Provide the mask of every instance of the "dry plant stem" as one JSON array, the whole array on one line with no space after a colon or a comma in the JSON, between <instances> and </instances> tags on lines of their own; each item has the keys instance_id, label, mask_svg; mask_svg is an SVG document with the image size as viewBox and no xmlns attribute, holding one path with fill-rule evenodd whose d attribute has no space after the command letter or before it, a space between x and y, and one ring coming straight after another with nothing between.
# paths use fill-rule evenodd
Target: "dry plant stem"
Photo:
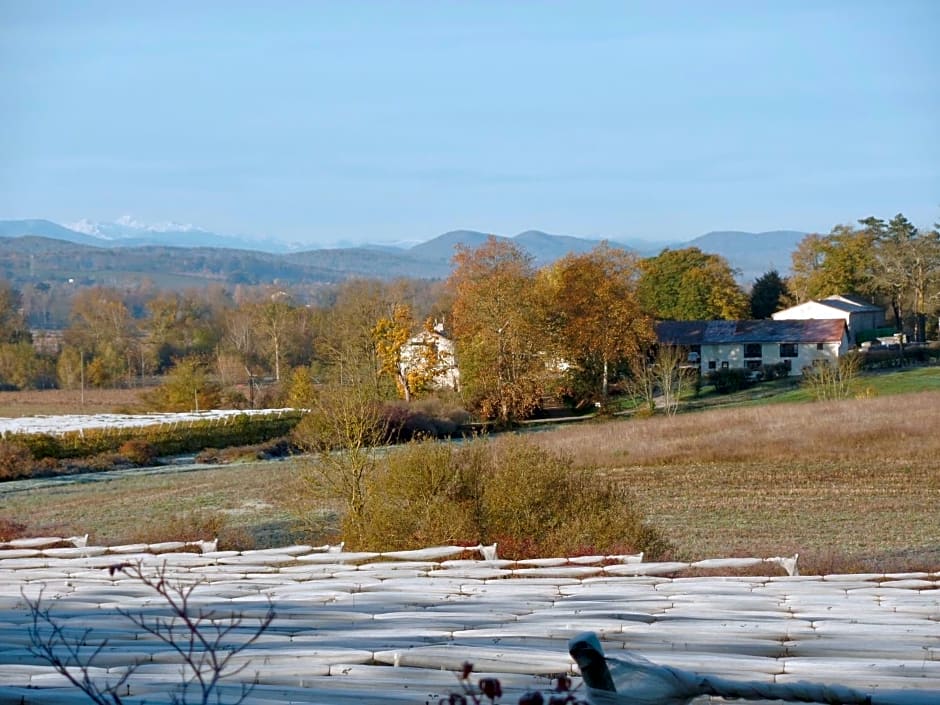
<instances>
[{"instance_id":1,"label":"dry plant stem","mask_svg":"<svg viewBox=\"0 0 940 705\"><path fill-rule=\"evenodd\" d=\"M87 695L90 700L97 705L120 705L122 701L119 693L137 667L137 663L130 666L114 684L107 681L101 687L90 678L91 663L108 644L107 639L96 645L89 644L90 630L85 630L80 637L69 638L62 626L51 616L49 608L42 605L42 591L34 601L22 594L33 619L28 629L30 644L28 649L31 654L48 662L54 670Z\"/></svg>"},{"instance_id":2,"label":"dry plant stem","mask_svg":"<svg viewBox=\"0 0 940 705\"><path fill-rule=\"evenodd\" d=\"M229 637L238 632L245 623L243 616L219 617L215 612L192 608L192 594L201 581L188 584L168 578L166 565L159 567L152 575L145 573L140 563L124 563L108 567L111 574L121 572L154 590L164 601L169 610L169 616L149 619L142 614L118 609L118 613L130 620L136 627L153 636L178 654L183 662L179 693L172 695L174 705L222 703L217 689L220 681L243 671L250 664L232 665L232 660L258 640L271 624L275 615L272 605L245 637L237 643L229 642ZM70 640L61 626L43 605L41 592L35 602L24 596L34 621L29 633L31 653L45 660L98 705L118 705L122 702L119 692L127 683L138 664L131 665L116 683L99 686L92 680L90 671L96 656L107 646L107 640L96 645L89 642L90 631L84 632L80 638ZM233 705L242 704L253 689L253 685L244 684ZM78 669L81 677L76 677L69 668ZM48 633L41 625L49 626Z\"/></svg>"}]
</instances>

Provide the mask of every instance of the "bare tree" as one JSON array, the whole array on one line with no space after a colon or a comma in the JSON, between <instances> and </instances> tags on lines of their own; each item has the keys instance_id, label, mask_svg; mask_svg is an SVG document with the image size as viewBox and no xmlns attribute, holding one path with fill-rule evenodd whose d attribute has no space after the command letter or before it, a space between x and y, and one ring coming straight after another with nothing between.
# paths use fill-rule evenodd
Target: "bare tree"
<instances>
[{"instance_id":1,"label":"bare tree","mask_svg":"<svg viewBox=\"0 0 940 705\"><path fill-rule=\"evenodd\" d=\"M173 580L164 564L149 575L139 563L122 563L108 567L111 576L119 571L151 588L164 602L169 611L168 616L154 616L118 609L118 613L128 619L140 630L154 637L177 654L183 663L182 678L177 692L172 694L173 705L223 703L218 687L222 679L234 676L248 667L248 662L238 663L237 657L260 638L273 621L275 614L272 606L238 642L245 621L242 615L217 614L210 610L196 609L192 603L193 592L201 581L187 583ZM97 705L122 705L121 692L129 689L129 681L139 664L132 664L114 681L98 682L91 677L95 658L109 645L107 640L94 643L90 629L75 637L70 636L45 603L41 592L35 601L23 595L32 617L28 632L30 653L45 661L84 693ZM253 689L252 684L244 684L233 705L243 703Z\"/></svg>"},{"instance_id":2,"label":"bare tree","mask_svg":"<svg viewBox=\"0 0 940 705\"><path fill-rule=\"evenodd\" d=\"M682 347L667 345L659 345L652 358L642 357L633 367L631 385L633 393L645 402L650 411L661 409L668 415L676 415L681 398L695 382L698 372L692 367L684 364L688 355Z\"/></svg>"},{"instance_id":3,"label":"bare tree","mask_svg":"<svg viewBox=\"0 0 940 705\"><path fill-rule=\"evenodd\" d=\"M373 389L367 384L344 385L333 383L319 388L311 404L311 408L294 430L294 438L302 448L315 454L305 467L303 474L304 492L321 499L339 500L344 507L343 524L344 539L357 545L361 540L366 519L366 480L375 469L380 446L388 440L389 422Z\"/></svg>"},{"instance_id":4,"label":"bare tree","mask_svg":"<svg viewBox=\"0 0 940 705\"><path fill-rule=\"evenodd\" d=\"M817 400L821 401L845 399L849 397L853 389L861 367L861 359L857 353L848 353L838 359L835 363L828 361L820 361L811 367L805 368L803 372L804 383L808 386Z\"/></svg>"}]
</instances>

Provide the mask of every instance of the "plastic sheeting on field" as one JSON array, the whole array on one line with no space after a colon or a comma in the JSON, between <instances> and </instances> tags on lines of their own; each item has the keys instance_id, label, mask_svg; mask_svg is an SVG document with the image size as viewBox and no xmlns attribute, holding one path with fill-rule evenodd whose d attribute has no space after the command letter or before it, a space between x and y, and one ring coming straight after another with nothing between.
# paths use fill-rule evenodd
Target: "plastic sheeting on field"
<instances>
[{"instance_id":1,"label":"plastic sheeting on field","mask_svg":"<svg viewBox=\"0 0 940 705\"><path fill-rule=\"evenodd\" d=\"M778 559L707 559L693 563L643 563L638 556L602 556L573 559L557 558L515 562L497 558L494 547L435 547L409 552L351 553L336 547L302 545L254 551L218 551L200 542L106 547L78 546L71 540L52 537L0 544L0 704L84 702L65 680L29 650L25 599L41 594L67 632L109 642L90 666L94 677L113 680L132 664L139 664L122 695L123 703L168 703L181 674L178 655L132 625L118 609L154 616L167 612L153 592L119 572L111 575L107 566L128 560L148 571L164 568L169 579L198 584L192 595L194 608L244 617L244 625L231 634L235 641L272 605L277 615L267 632L238 658L246 668L222 687L235 700L242 682L254 686L248 703L433 703L459 688L455 673L464 661L475 663L475 674L499 677L508 703L529 689L550 689L552 675L571 674L577 682L580 670L568 653L568 639L587 630L596 633L609 659L643 658L657 665L720 680L775 685L811 682L878 694L899 692L908 696L940 690L940 571L885 575L787 576L788 563ZM721 571L741 568L745 560L774 576L727 577ZM692 566L697 577L679 577Z\"/></svg>"}]
</instances>

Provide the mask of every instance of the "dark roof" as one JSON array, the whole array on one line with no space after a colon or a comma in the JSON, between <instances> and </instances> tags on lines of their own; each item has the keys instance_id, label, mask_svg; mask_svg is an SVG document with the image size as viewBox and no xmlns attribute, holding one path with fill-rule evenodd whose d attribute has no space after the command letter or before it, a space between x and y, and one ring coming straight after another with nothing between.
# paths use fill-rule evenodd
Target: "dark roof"
<instances>
[{"instance_id":1,"label":"dark roof","mask_svg":"<svg viewBox=\"0 0 940 705\"><path fill-rule=\"evenodd\" d=\"M819 303L829 307L848 312L859 312L863 311L876 312L881 312L885 309L855 297L842 295L838 297L830 297L816 301Z\"/></svg>"},{"instance_id":2,"label":"dark roof","mask_svg":"<svg viewBox=\"0 0 940 705\"><path fill-rule=\"evenodd\" d=\"M844 319L814 319L808 320L676 321L664 321L656 324L657 339L663 343L686 346L708 344L741 343L772 343L776 342L805 343L834 342L842 339L846 326Z\"/></svg>"},{"instance_id":3,"label":"dark roof","mask_svg":"<svg viewBox=\"0 0 940 705\"><path fill-rule=\"evenodd\" d=\"M662 343L687 346L702 344L708 321L662 321L655 324L657 340Z\"/></svg>"}]
</instances>

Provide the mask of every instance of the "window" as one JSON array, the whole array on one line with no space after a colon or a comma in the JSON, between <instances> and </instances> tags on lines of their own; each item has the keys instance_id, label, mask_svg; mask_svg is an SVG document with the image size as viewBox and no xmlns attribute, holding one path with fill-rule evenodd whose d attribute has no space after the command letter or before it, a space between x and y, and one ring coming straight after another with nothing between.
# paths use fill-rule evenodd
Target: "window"
<instances>
[{"instance_id":1,"label":"window","mask_svg":"<svg viewBox=\"0 0 940 705\"><path fill-rule=\"evenodd\" d=\"M717 369L717 362L714 360L709 360L708 363L708 368L709 370L713 370Z\"/></svg>"},{"instance_id":2,"label":"window","mask_svg":"<svg viewBox=\"0 0 940 705\"><path fill-rule=\"evenodd\" d=\"M727 369L729 368L729 364L728 361L722 361L721 364L721 369Z\"/></svg>"},{"instance_id":3,"label":"window","mask_svg":"<svg viewBox=\"0 0 940 705\"><path fill-rule=\"evenodd\" d=\"M793 343L780 343L780 349L779 356L782 358L794 358L798 356L798 348L797 344Z\"/></svg>"},{"instance_id":4,"label":"window","mask_svg":"<svg viewBox=\"0 0 940 705\"><path fill-rule=\"evenodd\" d=\"M760 360L751 359L753 360L745 360L745 367L750 371L759 371L763 368Z\"/></svg>"},{"instance_id":5,"label":"window","mask_svg":"<svg viewBox=\"0 0 940 705\"><path fill-rule=\"evenodd\" d=\"M824 343L817 343L816 347L817 351L823 351L825 346L824 347Z\"/></svg>"},{"instance_id":6,"label":"window","mask_svg":"<svg viewBox=\"0 0 940 705\"><path fill-rule=\"evenodd\" d=\"M762 358L762 345L759 343L744 344L744 358Z\"/></svg>"}]
</instances>

